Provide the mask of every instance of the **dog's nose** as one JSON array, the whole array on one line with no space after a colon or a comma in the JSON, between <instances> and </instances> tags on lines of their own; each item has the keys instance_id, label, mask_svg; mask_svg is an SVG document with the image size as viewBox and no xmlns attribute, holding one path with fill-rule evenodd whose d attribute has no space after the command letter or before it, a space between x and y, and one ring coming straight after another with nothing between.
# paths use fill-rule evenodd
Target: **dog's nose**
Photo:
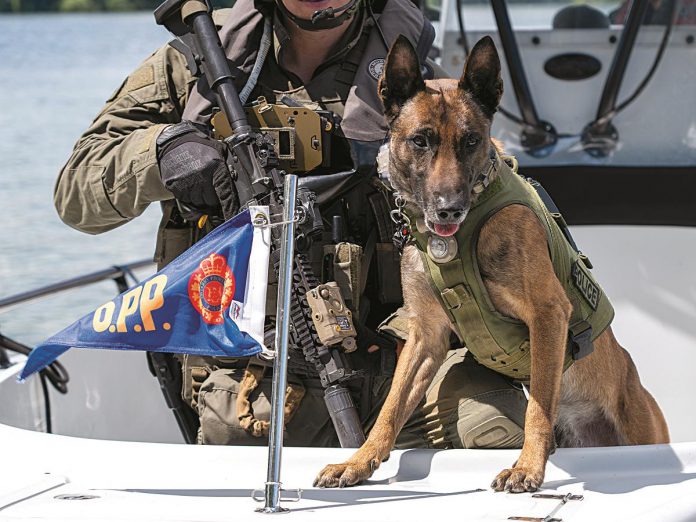
<instances>
[{"instance_id":1,"label":"dog's nose","mask_svg":"<svg viewBox=\"0 0 696 522\"><path fill-rule=\"evenodd\" d=\"M454 208L448 208L444 209L437 209L436 213L438 217L442 220L457 220L461 218L463 214L463 210Z\"/></svg>"},{"instance_id":2,"label":"dog's nose","mask_svg":"<svg viewBox=\"0 0 696 522\"><path fill-rule=\"evenodd\" d=\"M468 204L463 191L457 190L456 192L452 192L445 195L436 190L433 194L432 208L434 206L434 212L438 219L444 222L452 222L461 220L466 215Z\"/></svg>"}]
</instances>

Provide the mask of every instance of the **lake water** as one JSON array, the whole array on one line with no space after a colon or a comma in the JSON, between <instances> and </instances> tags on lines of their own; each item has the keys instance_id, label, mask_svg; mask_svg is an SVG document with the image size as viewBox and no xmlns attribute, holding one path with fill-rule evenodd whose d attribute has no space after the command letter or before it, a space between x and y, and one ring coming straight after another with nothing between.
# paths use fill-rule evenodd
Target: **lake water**
<instances>
[{"instance_id":1,"label":"lake water","mask_svg":"<svg viewBox=\"0 0 696 522\"><path fill-rule=\"evenodd\" d=\"M98 236L91 236L72 229L61 222L53 206L53 187L59 171L69 156L75 142L122 80L146 57L170 39L168 33L156 24L150 12L121 14L86 14L0 15L0 208L2 223L0 234L0 298L109 266L151 257L154 251L155 233L160 213L158 205L152 205L144 215L117 230ZM0 332L33 345L116 295L115 284L106 282L41 302L29 304L0 315Z\"/></svg>"}]
</instances>

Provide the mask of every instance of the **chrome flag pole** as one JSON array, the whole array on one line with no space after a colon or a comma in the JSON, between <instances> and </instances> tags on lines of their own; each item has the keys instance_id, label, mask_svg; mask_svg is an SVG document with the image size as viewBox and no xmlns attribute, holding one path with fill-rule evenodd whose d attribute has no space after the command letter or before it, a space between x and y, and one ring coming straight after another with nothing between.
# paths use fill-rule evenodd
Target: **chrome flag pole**
<instances>
[{"instance_id":1,"label":"chrome flag pole","mask_svg":"<svg viewBox=\"0 0 696 522\"><path fill-rule=\"evenodd\" d=\"M280 506L281 487L280 476L284 423L284 403L287 384L287 366L293 267L294 263L294 246L296 194L298 179L296 175L286 174L284 180L284 193L283 228L281 241L280 264L278 287L277 319L275 343L276 348L272 386L272 405L270 422L267 479L265 486L265 506L256 510L265 513L274 513L288 510Z\"/></svg>"}]
</instances>

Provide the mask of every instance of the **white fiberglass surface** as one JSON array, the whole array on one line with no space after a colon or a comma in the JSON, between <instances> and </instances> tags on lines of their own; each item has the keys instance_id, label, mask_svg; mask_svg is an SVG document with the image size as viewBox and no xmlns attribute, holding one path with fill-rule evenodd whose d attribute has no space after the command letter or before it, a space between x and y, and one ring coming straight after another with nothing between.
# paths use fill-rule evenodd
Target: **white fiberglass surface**
<instances>
[{"instance_id":1,"label":"white fiberglass surface","mask_svg":"<svg viewBox=\"0 0 696 522\"><path fill-rule=\"evenodd\" d=\"M674 25L664 53L653 75L637 97L611 120L618 133L617 147L605 157L594 157L587 153L581 137L586 126L596 118L605 83L621 37L622 26L614 25L593 29L552 29L551 21L555 13L562 7L558 4L510 4L510 13L521 62L538 117L552 125L560 137L556 144L539 157L528 155L520 141L521 127L499 112L494 118L493 135L504 141L507 152L517 155L521 165L680 166L693 166L696 162L696 90L690 88L696 81L696 25L680 24ZM618 91L617 105L631 97L645 79L654 63L666 26L651 24L640 28ZM493 37L501 58L504 89L501 107L519 118L520 112L500 38L489 6L465 4L464 9L467 39L470 46L487 34ZM453 78L462 75L464 59L453 1L447 0L442 6L446 13L438 25L436 44L441 50L441 65ZM572 54L581 54L596 60L600 69L594 74L583 79L566 80L551 76L545 68L550 59Z\"/></svg>"},{"instance_id":2,"label":"white fiberglass surface","mask_svg":"<svg viewBox=\"0 0 696 522\"><path fill-rule=\"evenodd\" d=\"M0 369L0 423L25 429L40 431L46 431L46 419L44 401L41 385L39 379L33 379L21 385L16 382L16 378L26 359L24 355L9 353L9 365L5 368Z\"/></svg>"},{"instance_id":3,"label":"white fiberglass surface","mask_svg":"<svg viewBox=\"0 0 696 522\"><path fill-rule=\"evenodd\" d=\"M338 489L316 489L311 486L314 476L325 463L343 461L353 450L285 448L281 478L284 489L302 488L301 501L281 504L292 510L282 517L294 520L373 521L422 521L434 516L467 520L506 520L510 517L556 517L568 522L595 522L601 520L664 521L693 520L696 515L696 498L692 495L696 480L696 443L643 447L558 450L550 459L542 494L584 496L563 504L560 500L492 492L488 487L493 475L517 459L518 450L420 450L394 451L369 481L358 487ZM0 475L0 519L10 521L29 520L112 521L197 521L260 520L251 492L265 481L267 452L263 447L193 446L96 441L25 432L0 425L0 439L12 445L13 451L3 457L3 470L10 470ZM297 497L292 491L285 492L283 498Z\"/></svg>"},{"instance_id":4,"label":"white fiberglass surface","mask_svg":"<svg viewBox=\"0 0 696 522\"><path fill-rule=\"evenodd\" d=\"M693 269L693 259L696 254L696 228L632 226L585 226L572 228L573 235L580 249L589 256L594 266L593 272L614 305L616 314L612 327L617 338L634 359L644 386L653 394L665 414L673 441L696 441L696 418L693 414L693 370L696 366L696 275Z\"/></svg>"}]
</instances>

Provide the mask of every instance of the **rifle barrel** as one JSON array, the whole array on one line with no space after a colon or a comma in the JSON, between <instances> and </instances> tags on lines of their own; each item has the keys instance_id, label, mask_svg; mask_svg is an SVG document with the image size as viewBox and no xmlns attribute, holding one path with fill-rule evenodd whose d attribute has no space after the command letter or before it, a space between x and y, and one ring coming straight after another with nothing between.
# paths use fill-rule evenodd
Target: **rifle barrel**
<instances>
[{"instance_id":1,"label":"rifle barrel","mask_svg":"<svg viewBox=\"0 0 696 522\"><path fill-rule=\"evenodd\" d=\"M197 38L197 43L200 47L199 50L204 58L203 65L205 75L212 91L216 93L221 108L227 117L234 134L247 134L251 129L249 125L234 82L234 77L231 71L221 44L217 30L211 17L208 12L195 12L186 18Z\"/></svg>"}]
</instances>

